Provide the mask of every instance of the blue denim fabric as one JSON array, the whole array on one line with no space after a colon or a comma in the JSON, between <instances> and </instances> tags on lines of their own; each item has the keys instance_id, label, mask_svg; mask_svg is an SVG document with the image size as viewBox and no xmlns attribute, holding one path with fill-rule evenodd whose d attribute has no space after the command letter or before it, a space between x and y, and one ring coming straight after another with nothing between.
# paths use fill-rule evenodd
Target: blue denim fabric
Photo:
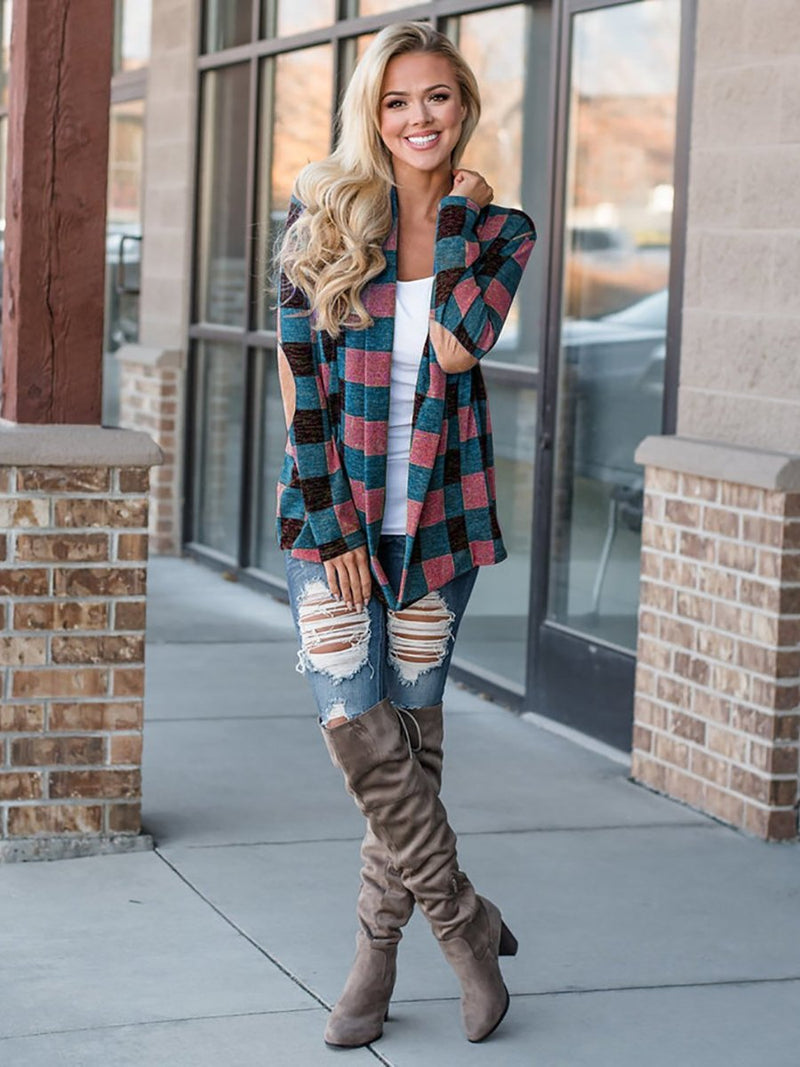
<instances>
[{"instance_id":1,"label":"blue denim fabric","mask_svg":"<svg viewBox=\"0 0 800 1067\"><path fill-rule=\"evenodd\" d=\"M298 670L305 674L311 686L318 707L320 723L341 715L354 719L387 697L398 707L412 709L434 705L441 702L456 635L477 576L477 567L457 577L430 596L439 595L452 616L445 652L441 662L425 669L412 681L404 678L390 656L393 646L390 630L390 614L374 594L365 610L369 619L369 633L366 655L348 677L335 677L324 669L313 665L303 649L298 609L309 584L322 582L328 590L323 564L298 559L286 551L285 559L290 605L301 648L298 654ZM380 537L379 558L393 589L397 589L402 571L405 536Z\"/></svg>"}]
</instances>

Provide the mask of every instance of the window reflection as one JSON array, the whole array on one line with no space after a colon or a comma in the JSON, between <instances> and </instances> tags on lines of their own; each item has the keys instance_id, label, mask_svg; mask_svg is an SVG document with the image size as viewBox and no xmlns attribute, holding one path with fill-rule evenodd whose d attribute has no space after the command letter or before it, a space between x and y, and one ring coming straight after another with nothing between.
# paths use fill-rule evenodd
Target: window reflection
<instances>
[{"instance_id":1,"label":"window reflection","mask_svg":"<svg viewBox=\"0 0 800 1067\"><path fill-rule=\"evenodd\" d=\"M11 27L13 7L12 0L0 0L0 108L8 108L8 81Z\"/></svg>"},{"instance_id":2,"label":"window reflection","mask_svg":"<svg viewBox=\"0 0 800 1067\"><path fill-rule=\"evenodd\" d=\"M263 328L275 328L275 297L272 264L274 244L284 224L294 181L298 173L308 162L322 159L330 151L331 111L333 95L333 51L330 44L287 53L266 62L262 87L264 104L272 98L272 138L267 127L263 140L270 150L262 155L262 168L267 162L268 172L261 175L258 247L260 274L258 289L258 323ZM264 105L263 113L269 122L270 109ZM309 87L309 91L298 92L298 86Z\"/></svg>"},{"instance_id":3,"label":"window reflection","mask_svg":"<svg viewBox=\"0 0 800 1067\"><path fill-rule=\"evenodd\" d=\"M117 425L119 418L119 363L110 355L124 344L139 341L139 298L142 237L142 184L144 121L144 101L140 99L112 104L110 120L106 248L103 397L103 421L105 425Z\"/></svg>"},{"instance_id":4,"label":"window reflection","mask_svg":"<svg viewBox=\"0 0 800 1067\"><path fill-rule=\"evenodd\" d=\"M256 561L260 568L279 577L283 577L283 554L277 542L275 529L276 487L283 461L286 442L285 420L279 386L275 351L261 353L264 363L262 406L262 433L258 483L259 497Z\"/></svg>"},{"instance_id":5,"label":"window reflection","mask_svg":"<svg viewBox=\"0 0 800 1067\"><path fill-rule=\"evenodd\" d=\"M233 559L238 559L239 545L242 442L244 417L245 360L241 346L204 342L198 345L196 410L198 414L196 439L198 483L196 487L196 523L197 539L203 544Z\"/></svg>"},{"instance_id":6,"label":"window reflection","mask_svg":"<svg viewBox=\"0 0 800 1067\"><path fill-rule=\"evenodd\" d=\"M493 429L499 521L509 558L498 567L482 568L459 633L458 654L460 659L500 679L523 685L525 681L531 559L535 439L536 429L536 393L534 389L509 386L495 382L488 387Z\"/></svg>"},{"instance_id":7,"label":"window reflection","mask_svg":"<svg viewBox=\"0 0 800 1067\"><path fill-rule=\"evenodd\" d=\"M200 157L199 264L198 288L199 318L208 322L244 326L247 280L245 276L247 151L247 113L249 68L244 64L211 71L205 75L202 94L202 139Z\"/></svg>"},{"instance_id":8,"label":"window reflection","mask_svg":"<svg viewBox=\"0 0 800 1067\"><path fill-rule=\"evenodd\" d=\"M573 18L566 211L564 290L559 380L557 470L555 484L549 615L554 621L628 649L635 647L643 475L632 459L637 445L646 435L661 432L674 156L680 13L679 0L642 0L638 3L578 14Z\"/></svg>"},{"instance_id":9,"label":"window reflection","mask_svg":"<svg viewBox=\"0 0 800 1067\"><path fill-rule=\"evenodd\" d=\"M410 6L419 6L412 0L359 0L359 14L363 16L386 13Z\"/></svg>"},{"instance_id":10,"label":"window reflection","mask_svg":"<svg viewBox=\"0 0 800 1067\"><path fill-rule=\"evenodd\" d=\"M529 60L549 39L549 15L522 4L458 18L453 36L476 74L482 97L482 117L464 156L463 165L482 174L495 190L494 202L504 206L523 207L539 224L546 215L547 172L544 154L526 150L525 138L542 145L546 143L548 112L547 63L535 64ZM540 327L538 311L542 303L541 294L545 279L539 255L534 255L500 339L488 359L532 365L537 362Z\"/></svg>"},{"instance_id":11,"label":"window reflection","mask_svg":"<svg viewBox=\"0 0 800 1067\"><path fill-rule=\"evenodd\" d=\"M277 0L277 24L276 31L278 36L284 36L308 31L330 25L336 20L336 9L335 0ZM269 6L269 0L264 5Z\"/></svg>"},{"instance_id":12,"label":"window reflection","mask_svg":"<svg viewBox=\"0 0 800 1067\"><path fill-rule=\"evenodd\" d=\"M250 42L252 33L252 13L254 0L206 0L205 5L204 38L204 51L212 52Z\"/></svg>"},{"instance_id":13,"label":"window reflection","mask_svg":"<svg viewBox=\"0 0 800 1067\"><path fill-rule=\"evenodd\" d=\"M150 58L150 46L152 7L152 0L116 0L114 56L114 72L136 70L148 65Z\"/></svg>"}]
</instances>

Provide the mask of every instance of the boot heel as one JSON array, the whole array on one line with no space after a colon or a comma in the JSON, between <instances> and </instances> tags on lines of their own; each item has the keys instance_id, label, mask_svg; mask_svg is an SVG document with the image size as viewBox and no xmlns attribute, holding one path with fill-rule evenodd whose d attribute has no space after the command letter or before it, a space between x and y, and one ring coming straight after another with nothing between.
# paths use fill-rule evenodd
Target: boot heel
<instances>
[{"instance_id":1,"label":"boot heel","mask_svg":"<svg viewBox=\"0 0 800 1067\"><path fill-rule=\"evenodd\" d=\"M505 923L501 921L501 931L498 952L498 956L516 956L518 949L518 942Z\"/></svg>"}]
</instances>

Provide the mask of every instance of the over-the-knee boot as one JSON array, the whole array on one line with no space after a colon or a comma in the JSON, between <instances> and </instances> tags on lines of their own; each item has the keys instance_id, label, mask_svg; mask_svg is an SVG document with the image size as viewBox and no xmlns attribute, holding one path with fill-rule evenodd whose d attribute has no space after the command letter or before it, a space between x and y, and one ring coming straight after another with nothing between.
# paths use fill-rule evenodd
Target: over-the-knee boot
<instances>
[{"instance_id":1,"label":"over-the-knee boot","mask_svg":"<svg viewBox=\"0 0 800 1067\"><path fill-rule=\"evenodd\" d=\"M493 1031L506 1013L509 997L498 966L498 954L516 952L516 942L502 922L498 909L489 901L477 896L467 877L458 869L455 836L432 784L418 762L411 758L393 706L384 700L364 714L323 734L332 759L343 771L347 787L375 833L392 854L406 886L411 890L462 985L462 1018L469 1041L481 1041Z\"/></svg>"},{"instance_id":2,"label":"over-the-knee boot","mask_svg":"<svg viewBox=\"0 0 800 1067\"><path fill-rule=\"evenodd\" d=\"M356 955L343 990L328 1019L325 1032L325 1043L335 1047L359 1047L376 1040L381 1036L395 982L397 947L414 907L414 896L403 884L389 851L368 825L361 848L362 868L357 910L359 928L356 938ZM438 704L408 711L397 710L404 723L414 755L429 777L437 794L441 787L443 728L442 705Z\"/></svg>"}]
</instances>

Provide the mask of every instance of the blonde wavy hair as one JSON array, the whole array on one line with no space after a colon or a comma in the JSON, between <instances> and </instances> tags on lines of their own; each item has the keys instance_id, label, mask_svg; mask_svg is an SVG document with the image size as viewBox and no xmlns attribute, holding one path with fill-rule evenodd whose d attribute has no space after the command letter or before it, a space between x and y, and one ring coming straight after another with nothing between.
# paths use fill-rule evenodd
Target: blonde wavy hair
<instances>
[{"instance_id":1,"label":"blonde wavy hair","mask_svg":"<svg viewBox=\"0 0 800 1067\"><path fill-rule=\"evenodd\" d=\"M475 76L458 49L447 37L423 22L404 22L385 27L370 44L358 64L344 96L339 114L340 135L334 152L322 162L308 164L297 177L293 193L306 208L283 237L278 254L280 268L292 285L308 297L315 327L336 337L344 323L359 330L373 324L360 295L366 284L383 270L386 261L381 248L392 226L391 189L394 183L391 156L380 135L380 93L387 65L396 56L417 52L443 55L451 62L466 112L458 142L451 156L455 168L480 118L480 96Z\"/></svg>"}]
</instances>

